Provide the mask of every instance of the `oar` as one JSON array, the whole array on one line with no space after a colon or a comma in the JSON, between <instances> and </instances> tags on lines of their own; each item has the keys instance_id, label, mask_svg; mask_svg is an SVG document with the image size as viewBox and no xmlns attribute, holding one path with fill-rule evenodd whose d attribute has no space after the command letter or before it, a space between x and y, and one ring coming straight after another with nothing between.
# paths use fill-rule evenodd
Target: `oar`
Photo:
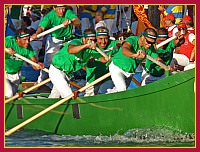
<instances>
[{"instance_id":1,"label":"oar","mask_svg":"<svg viewBox=\"0 0 200 152\"><path fill-rule=\"evenodd\" d=\"M97 47L96 46L96 50L104 57L109 60L109 57L102 51ZM139 86L141 86L141 84L142 83L138 82L133 76L132 81L135 83ZM108 49L107 52L109 50L109 52L112 48L113 49L117 47L111 47L110 50Z\"/></svg>"},{"instance_id":2,"label":"oar","mask_svg":"<svg viewBox=\"0 0 200 152\"><path fill-rule=\"evenodd\" d=\"M13 55L21 59L34 66L38 67L39 65L31 60L19 54L16 53ZM47 82L46 80L44 83L40 83L36 85L34 85L34 86L29 88L28 91L28 92L26 90L26 94L27 93L39 87L49 82L50 82L50 80ZM69 81L69 85L70 84L75 87L79 89L82 88L82 87L75 83L71 81ZM48 73L49 73L49 70L47 68L43 68L45 69L41 69L44 71ZM10 50L6 49L6 52ZM13 98L11 101L15 99L17 98ZM11 100L9 99L8 98L9 101L8 102Z\"/></svg>"},{"instance_id":3,"label":"oar","mask_svg":"<svg viewBox=\"0 0 200 152\"><path fill-rule=\"evenodd\" d=\"M54 27L41 33L37 35L37 38L40 38L52 32L64 27L64 24L60 24L60 25ZM71 24L71 22L72 21L68 20L69 24ZM33 39L30 39L31 42Z\"/></svg>"},{"instance_id":4,"label":"oar","mask_svg":"<svg viewBox=\"0 0 200 152\"><path fill-rule=\"evenodd\" d=\"M40 83L37 84L19 93L18 93L12 97L6 100L5 99L5 104L18 98L23 96L23 94L25 94L35 89L36 89L41 86L51 81L49 77L48 79L45 80Z\"/></svg>"},{"instance_id":5,"label":"oar","mask_svg":"<svg viewBox=\"0 0 200 152\"><path fill-rule=\"evenodd\" d=\"M136 85L141 86L141 83L137 81L133 76L132 79L132 80Z\"/></svg>"},{"instance_id":6,"label":"oar","mask_svg":"<svg viewBox=\"0 0 200 152\"><path fill-rule=\"evenodd\" d=\"M177 36L173 36L171 37L157 45L156 44L157 49L162 46L177 38ZM183 35L184 35L183 31L182 30L180 34Z\"/></svg>"},{"instance_id":7,"label":"oar","mask_svg":"<svg viewBox=\"0 0 200 152\"><path fill-rule=\"evenodd\" d=\"M106 59L109 60L109 57L102 51L97 47L96 46L96 50Z\"/></svg>"},{"instance_id":8,"label":"oar","mask_svg":"<svg viewBox=\"0 0 200 152\"><path fill-rule=\"evenodd\" d=\"M157 45L156 46L157 49L164 45L177 38L178 37L175 36L171 37L166 40L162 42Z\"/></svg>"},{"instance_id":9,"label":"oar","mask_svg":"<svg viewBox=\"0 0 200 152\"><path fill-rule=\"evenodd\" d=\"M43 110L37 114L26 120L22 123L9 130L5 132L5 135L8 136L15 132L26 125L38 118L43 115L55 108L62 104L70 99L75 95L73 93L71 94L65 98L59 101L54 104ZM84 91L88 88L96 84L109 77L110 75L110 73L108 73L99 78L87 85L78 90L79 92L83 92Z\"/></svg>"},{"instance_id":10,"label":"oar","mask_svg":"<svg viewBox=\"0 0 200 152\"><path fill-rule=\"evenodd\" d=\"M19 58L34 66L38 67L39 65L31 60L19 54L15 53L14 55ZM70 84L75 87L79 89L82 88L82 87L75 83L71 81L69 81L69 85ZM47 68L43 68L45 69L41 69L44 71L48 73L49 73L49 70ZM8 51L8 49L5 50Z\"/></svg>"},{"instance_id":11,"label":"oar","mask_svg":"<svg viewBox=\"0 0 200 152\"><path fill-rule=\"evenodd\" d=\"M155 59L148 55L146 55L146 58L158 65L166 71L170 70L169 69L168 66L167 66L159 61Z\"/></svg>"}]
</instances>

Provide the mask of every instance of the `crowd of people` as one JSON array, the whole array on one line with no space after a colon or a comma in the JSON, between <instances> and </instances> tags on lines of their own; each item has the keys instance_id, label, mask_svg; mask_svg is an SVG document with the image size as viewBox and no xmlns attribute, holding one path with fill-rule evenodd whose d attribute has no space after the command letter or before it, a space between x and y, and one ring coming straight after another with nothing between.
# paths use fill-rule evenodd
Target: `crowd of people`
<instances>
[{"instance_id":1,"label":"crowd of people","mask_svg":"<svg viewBox=\"0 0 200 152\"><path fill-rule=\"evenodd\" d=\"M92 96L98 94L103 94L124 91L128 88L135 72L140 69L142 72L142 86L151 83L165 77L165 69L150 60L145 58L147 55L168 66L168 69L172 74L181 70L187 70L195 67L195 33L192 19L189 15L184 16L180 16L180 12L174 12L178 17L174 16L173 12L169 12L169 8L175 10L174 7L168 6L166 9L161 6L157 6L163 16L163 20L165 25L157 29L148 27L138 35L135 34L136 29L137 19L132 10L133 5L80 5L78 11L71 6L61 5L55 5L47 9L44 9L40 12L36 10L27 9L26 15L22 17L21 23L19 27L9 24L10 29L15 33L14 36L10 35L6 36L5 41L5 46L6 50L5 55L6 87L5 97L8 98L16 94L21 78L21 69L24 61L14 56L15 52L39 64L39 66L32 66L36 70L41 70L38 79L38 84L49 77L51 81L48 86L52 89L49 98L64 98L72 93L69 83L72 73L82 69L86 71L86 84L89 84L110 71L111 76L100 83L87 89L85 96ZM61 24L64 26L42 37L38 36L45 31ZM170 42L165 44L158 48L156 46L171 37L175 37ZM39 55L42 50L44 51L44 60L39 63ZM49 69L49 73L42 70L44 68Z\"/></svg>"}]
</instances>

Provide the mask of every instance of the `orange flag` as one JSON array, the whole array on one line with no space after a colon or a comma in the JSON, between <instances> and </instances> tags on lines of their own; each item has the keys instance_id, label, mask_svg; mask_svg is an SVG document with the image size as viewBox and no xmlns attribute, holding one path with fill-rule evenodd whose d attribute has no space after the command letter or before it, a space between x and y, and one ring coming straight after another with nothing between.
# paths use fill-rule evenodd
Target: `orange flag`
<instances>
[{"instance_id":1,"label":"orange flag","mask_svg":"<svg viewBox=\"0 0 200 152\"><path fill-rule=\"evenodd\" d=\"M138 35L142 32L148 27L156 29L151 25L151 23L149 21L145 11L143 5L133 5L133 8L134 12L138 18L138 22L136 30L136 35Z\"/></svg>"}]
</instances>

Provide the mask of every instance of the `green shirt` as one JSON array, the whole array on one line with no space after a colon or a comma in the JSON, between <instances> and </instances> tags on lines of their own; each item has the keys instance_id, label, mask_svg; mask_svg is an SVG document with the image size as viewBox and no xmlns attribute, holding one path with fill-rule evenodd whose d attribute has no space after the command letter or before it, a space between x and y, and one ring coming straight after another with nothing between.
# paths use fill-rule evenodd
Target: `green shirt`
<instances>
[{"instance_id":1,"label":"green shirt","mask_svg":"<svg viewBox=\"0 0 200 152\"><path fill-rule=\"evenodd\" d=\"M91 49L87 49L83 50L76 54L70 54L68 51L68 46L72 44L75 45L80 46L78 45L83 45L83 43L82 39L75 39L66 44L60 51L55 54L52 60L52 64L57 68L60 70L64 71L67 74L71 74L69 73L75 72L79 70L84 66L85 66L88 61L90 58L92 56L97 59L101 57L101 55L97 52L96 51Z\"/></svg>"},{"instance_id":2,"label":"green shirt","mask_svg":"<svg viewBox=\"0 0 200 152\"><path fill-rule=\"evenodd\" d=\"M95 61L90 61L87 63L86 72L86 81L90 83L97 79L98 78L109 72L108 67L103 63L97 60L93 60ZM107 50L108 49L112 47L116 46L116 45L118 41L119 40L110 40L109 38L108 44L106 48L103 49L102 48L98 48L103 52L104 52L104 49ZM117 53L119 49L117 48L108 52L105 52L108 55L113 55Z\"/></svg>"},{"instance_id":3,"label":"green shirt","mask_svg":"<svg viewBox=\"0 0 200 152\"><path fill-rule=\"evenodd\" d=\"M72 13L74 12L68 9L66 9L65 13L62 17L58 17L55 10L50 11L42 20L39 25L40 26L44 27L45 28L49 28L49 29L59 25L63 23L66 19L72 20L73 18L77 18L76 14ZM64 37L68 38L72 36L72 31L73 27L72 24L69 24L67 27L61 28L51 33L52 37L54 37L58 39L63 39Z\"/></svg>"},{"instance_id":4,"label":"green shirt","mask_svg":"<svg viewBox=\"0 0 200 152\"><path fill-rule=\"evenodd\" d=\"M30 43L27 49L19 46L17 43L15 38L11 36L7 36L5 42L6 48L12 48L16 53L21 55L27 58L31 58L31 57L35 56L36 52L34 51L30 45ZM11 55L6 53L5 56L5 68L6 72L10 74L14 74L21 70L21 68L23 64L24 61L15 56L11 56Z\"/></svg>"},{"instance_id":5,"label":"green shirt","mask_svg":"<svg viewBox=\"0 0 200 152\"><path fill-rule=\"evenodd\" d=\"M159 48L156 52L156 50L154 50L158 55L164 62L167 65L169 65L173 57L173 51L175 47L174 42L172 41L167 45L166 49ZM145 67L146 71L152 75L155 76L159 77L163 75L165 73L164 69L161 68L156 64L148 60L146 60Z\"/></svg>"},{"instance_id":6,"label":"green shirt","mask_svg":"<svg viewBox=\"0 0 200 152\"><path fill-rule=\"evenodd\" d=\"M167 45L166 49L159 48L157 51L158 54L160 58L164 61L166 65L169 65L170 64L173 57L173 51L176 47L174 43L174 41L172 41Z\"/></svg>"},{"instance_id":7,"label":"green shirt","mask_svg":"<svg viewBox=\"0 0 200 152\"><path fill-rule=\"evenodd\" d=\"M143 61L143 59L131 58L133 57L128 57L122 54L122 46L119 51L113 58L113 63L121 69L126 72L130 73L134 73L139 64ZM148 55L151 54L151 53L156 56L156 54L152 53L152 50L151 52L152 46L150 49L146 50L145 49L145 48L140 46L138 43L139 36L131 36L127 38L124 42L129 42L130 44L130 48L133 53L137 53L138 50L144 50Z\"/></svg>"}]
</instances>

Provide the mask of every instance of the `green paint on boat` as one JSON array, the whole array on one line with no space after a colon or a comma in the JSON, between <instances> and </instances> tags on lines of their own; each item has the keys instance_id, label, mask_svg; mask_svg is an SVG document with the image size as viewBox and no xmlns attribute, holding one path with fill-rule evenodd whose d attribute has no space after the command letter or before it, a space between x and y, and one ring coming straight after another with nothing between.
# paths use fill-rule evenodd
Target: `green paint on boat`
<instances>
[{"instance_id":1,"label":"green paint on boat","mask_svg":"<svg viewBox=\"0 0 200 152\"><path fill-rule=\"evenodd\" d=\"M68 135L113 135L116 133L122 134L131 129L140 128L163 127L170 128L181 131L185 133L195 133L195 93L194 91L195 69L184 72L181 72L145 86L117 93L100 95L89 97L80 97L75 100L71 100L63 104L25 126L24 128L44 131L57 134ZM25 97L5 105L5 119L6 128L12 128L26 120L51 105L60 100L60 99L37 98L37 96L33 97ZM74 119L73 117L72 104L79 104L80 119ZM23 119L18 119L16 107L17 104L21 104L23 108L22 115L23 113Z\"/></svg>"}]
</instances>

